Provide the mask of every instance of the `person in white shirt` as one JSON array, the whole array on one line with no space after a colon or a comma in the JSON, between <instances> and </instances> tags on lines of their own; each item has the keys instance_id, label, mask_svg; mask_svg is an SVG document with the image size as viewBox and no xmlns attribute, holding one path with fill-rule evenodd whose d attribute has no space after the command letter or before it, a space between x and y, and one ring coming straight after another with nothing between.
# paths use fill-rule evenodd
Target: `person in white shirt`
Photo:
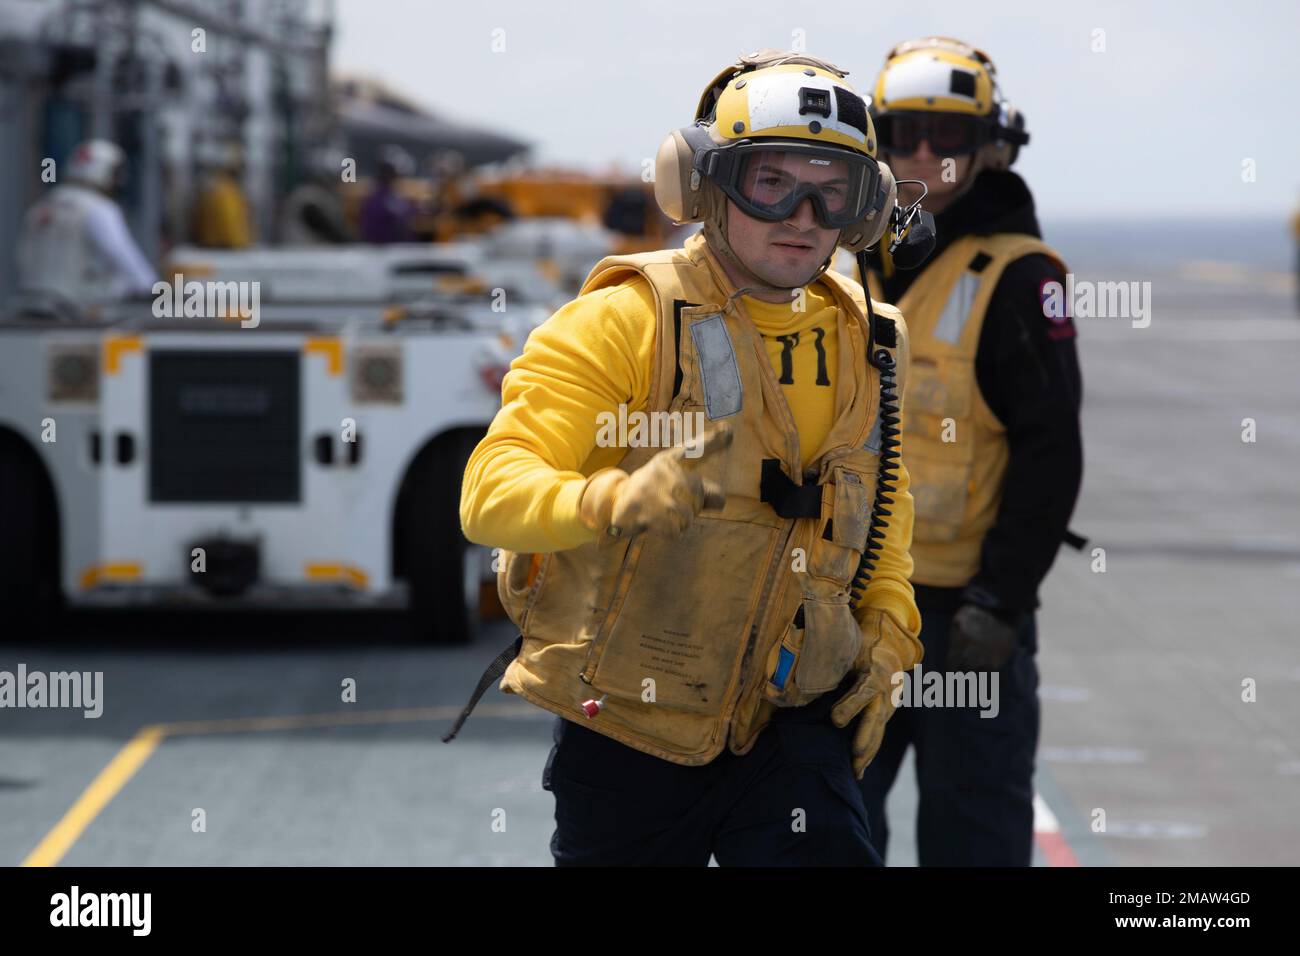
<instances>
[{"instance_id":1,"label":"person in white shirt","mask_svg":"<svg viewBox=\"0 0 1300 956\"><path fill-rule=\"evenodd\" d=\"M18 245L18 284L21 292L52 295L79 306L91 306L149 293L158 276L130 233L121 209L113 197L119 185L126 155L116 144L102 140L91 140L78 145L66 162L66 182L57 185L27 211Z\"/></svg>"}]
</instances>

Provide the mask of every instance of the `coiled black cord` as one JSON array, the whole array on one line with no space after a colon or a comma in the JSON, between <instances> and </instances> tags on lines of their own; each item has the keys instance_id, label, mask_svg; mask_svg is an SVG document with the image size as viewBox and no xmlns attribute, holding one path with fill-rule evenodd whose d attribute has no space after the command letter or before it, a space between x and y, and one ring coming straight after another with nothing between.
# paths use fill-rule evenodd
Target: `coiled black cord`
<instances>
[{"instance_id":1,"label":"coiled black cord","mask_svg":"<svg viewBox=\"0 0 1300 956\"><path fill-rule=\"evenodd\" d=\"M896 390L895 361L887 348L875 349L876 317L872 308L870 291L867 285L867 258L865 252L859 252L857 258L865 296L868 325L867 361L878 371L880 382L879 420L880 424L880 446L877 482L866 540L861 558L850 587L852 608L857 609L864 589L870 581L885 541L888 519L892 514L888 507L894 504L892 496L897 489L898 471L900 460L901 410Z\"/></svg>"}]
</instances>

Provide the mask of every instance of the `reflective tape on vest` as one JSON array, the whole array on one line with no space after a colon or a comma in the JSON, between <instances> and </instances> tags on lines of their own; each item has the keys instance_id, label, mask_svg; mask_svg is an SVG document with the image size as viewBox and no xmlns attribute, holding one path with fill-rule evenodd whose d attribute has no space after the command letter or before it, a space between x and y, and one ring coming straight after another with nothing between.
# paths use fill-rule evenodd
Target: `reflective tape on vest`
<instances>
[{"instance_id":1,"label":"reflective tape on vest","mask_svg":"<svg viewBox=\"0 0 1300 956\"><path fill-rule=\"evenodd\" d=\"M933 337L955 344L959 341L970 315L974 298L980 286L980 276L964 271L949 294L940 317L933 330Z\"/></svg>"},{"instance_id":2,"label":"reflective tape on vest","mask_svg":"<svg viewBox=\"0 0 1300 956\"><path fill-rule=\"evenodd\" d=\"M878 408L872 427L862 447L874 454L879 454L881 450L881 413L882 409Z\"/></svg>"},{"instance_id":3,"label":"reflective tape on vest","mask_svg":"<svg viewBox=\"0 0 1300 956\"><path fill-rule=\"evenodd\" d=\"M716 314L692 324L690 328L699 361L707 417L711 420L727 417L740 412L743 402L742 386L734 348L722 315Z\"/></svg>"}]
</instances>

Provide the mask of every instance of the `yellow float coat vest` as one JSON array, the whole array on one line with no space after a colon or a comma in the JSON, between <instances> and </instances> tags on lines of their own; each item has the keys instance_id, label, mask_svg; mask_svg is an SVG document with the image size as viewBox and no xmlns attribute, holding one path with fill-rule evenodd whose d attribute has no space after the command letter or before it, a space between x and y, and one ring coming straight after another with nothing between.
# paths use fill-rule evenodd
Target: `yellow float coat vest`
<instances>
[{"instance_id":1,"label":"yellow float coat vest","mask_svg":"<svg viewBox=\"0 0 1300 956\"><path fill-rule=\"evenodd\" d=\"M911 285L896 305L907 316L912 362L904 398L903 453L910 474L915 516L912 550L915 584L960 588L978 572L983 538L997 517L1009 455L1004 426L987 405L976 382L975 359L988 304L1006 266L1029 254L1045 254L1060 263L1060 257L1039 239L1028 235L999 234L988 236L967 236L954 241Z\"/></svg>"},{"instance_id":2,"label":"yellow float coat vest","mask_svg":"<svg viewBox=\"0 0 1300 956\"><path fill-rule=\"evenodd\" d=\"M854 664L864 637L849 607L849 589L866 539L878 465L879 379L867 362L863 289L833 272L823 278L839 307L840 365L835 398L836 420L806 478L801 474L797 429L758 333L737 298L725 309L732 288L698 234L681 249L606 258L594 267L581 292L617 285L639 274L649 280L659 308L647 413L704 414L706 428L719 419L731 422L735 439L725 455L700 467L727 492L725 509L700 513L679 540L648 533L536 556L506 552L497 583L502 603L522 634L522 648L502 678L501 689L647 753L687 766L708 763L727 747L746 754L778 706L800 706L837 687ZM900 392L906 368L906 331L898 311L877 304L877 314L895 320ZM617 464L630 473L662 449L634 447ZM769 499L781 484L788 496L780 510L809 512L807 517L782 517ZM604 698L603 708L590 719L580 705Z\"/></svg>"}]
</instances>

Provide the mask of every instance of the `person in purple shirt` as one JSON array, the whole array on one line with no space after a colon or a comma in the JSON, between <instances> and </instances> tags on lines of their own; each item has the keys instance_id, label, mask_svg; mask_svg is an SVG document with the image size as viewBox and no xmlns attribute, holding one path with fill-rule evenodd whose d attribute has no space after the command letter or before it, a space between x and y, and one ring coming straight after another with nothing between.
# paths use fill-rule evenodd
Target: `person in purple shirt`
<instances>
[{"instance_id":1,"label":"person in purple shirt","mask_svg":"<svg viewBox=\"0 0 1300 956\"><path fill-rule=\"evenodd\" d=\"M414 213L414 205L396 193L394 185L399 176L399 157L392 155L394 151L386 150L378 169L375 188L364 202L360 215L360 234L362 241L377 244L385 244L411 241L410 221Z\"/></svg>"}]
</instances>

